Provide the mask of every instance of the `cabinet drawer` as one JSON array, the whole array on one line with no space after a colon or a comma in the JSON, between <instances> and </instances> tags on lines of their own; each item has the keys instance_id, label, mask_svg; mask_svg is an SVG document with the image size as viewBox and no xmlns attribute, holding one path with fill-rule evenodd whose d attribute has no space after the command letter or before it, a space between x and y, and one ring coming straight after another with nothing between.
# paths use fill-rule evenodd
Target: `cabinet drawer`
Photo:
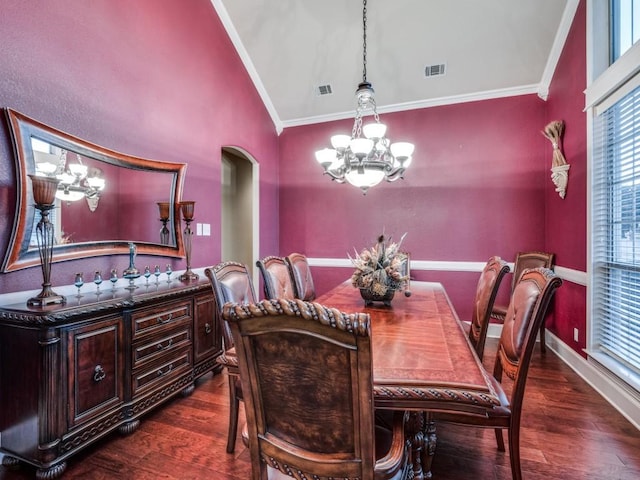
<instances>
[{"instance_id":1,"label":"cabinet drawer","mask_svg":"<svg viewBox=\"0 0 640 480\"><path fill-rule=\"evenodd\" d=\"M192 316L192 304L191 300L185 300L162 304L149 308L142 309L133 313L131 325L133 330L133 337L135 338L166 326L172 324L185 320L189 321Z\"/></svg>"},{"instance_id":2,"label":"cabinet drawer","mask_svg":"<svg viewBox=\"0 0 640 480\"><path fill-rule=\"evenodd\" d=\"M176 351L169 356L164 356L156 362L146 367L134 371L132 379L132 392L134 396L159 385L166 384L173 378L179 376L184 373L192 370L191 345Z\"/></svg>"},{"instance_id":3,"label":"cabinet drawer","mask_svg":"<svg viewBox=\"0 0 640 480\"><path fill-rule=\"evenodd\" d=\"M169 332L162 336L156 335L146 341L142 342L138 345L134 346L132 350L133 356L133 367L136 368L165 354L191 344L191 328L182 328L176 331Z\"/></svg>"}]
</instances>

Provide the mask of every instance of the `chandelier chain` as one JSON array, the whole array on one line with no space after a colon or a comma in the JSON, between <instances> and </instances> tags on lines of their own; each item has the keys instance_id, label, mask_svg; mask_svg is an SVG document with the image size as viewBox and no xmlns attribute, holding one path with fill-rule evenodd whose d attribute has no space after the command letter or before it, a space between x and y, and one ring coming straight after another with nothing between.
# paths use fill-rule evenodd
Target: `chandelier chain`
<instances>
[{"instance_id":1,"label":"chandelier chain","mask_svg":"<svg viewBox=\"0 0 640 480\"><path fill-rule=\"evenodd\" d=\"M363 82L366 83L367 81L367 21L367 0L363 0Z\"/></svg>"}]
</instances>

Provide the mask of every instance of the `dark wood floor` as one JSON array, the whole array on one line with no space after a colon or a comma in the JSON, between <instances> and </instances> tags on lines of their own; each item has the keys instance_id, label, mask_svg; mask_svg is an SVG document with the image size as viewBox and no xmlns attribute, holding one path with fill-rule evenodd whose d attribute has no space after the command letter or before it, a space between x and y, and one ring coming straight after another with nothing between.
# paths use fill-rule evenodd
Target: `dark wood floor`
<instances>
[{"instance_id":1,"label":"dark wood floor","mask_svg":"<svg viewBox=\"0 0 640 480\"><path fill-rule=\"evenodd\" d=\"M640 480L640 432L615 410L550 351L543 355L536 351L530 372L523 415L521 452L524 480L560 479L565 480L602 479ZM143 480L176 479L247 480L250 476L249 456L239 439L233 455L225 453L228 407L226 376L208 374L199 380L194 393L186 398L178 397L144 418L138 430L129 436L110 435L88 450L70 459L63 480ZM497 452L493 431L440 424L438 428L438 446L433 465L433 479L438 480L511 479L508 453ZM0 480L34 479L34 470L26 466L12 471L0 466ZM496 341L490 338L485 362L490 364Z\"/></svg>"}]
</instances>

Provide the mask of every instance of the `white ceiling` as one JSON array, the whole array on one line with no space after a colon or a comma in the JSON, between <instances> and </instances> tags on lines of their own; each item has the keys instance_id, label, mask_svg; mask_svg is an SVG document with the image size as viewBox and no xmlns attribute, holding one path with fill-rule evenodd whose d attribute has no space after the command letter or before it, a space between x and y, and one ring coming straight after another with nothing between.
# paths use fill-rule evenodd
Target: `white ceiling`
<instances>
[{"instance_id":1,"label":"white ceiling","mask_svg":"<svg viewBox=\"0 0 640 480\"><path fill-rule=\"evenodd\" d=\"M506 96L536 93L544 99L579 0L367 0L367 80L374 85L379 113ZM355 90L363 75L362 48L363 43L362 0L211 0L267 107L278 131L285 127L353 117L355 109ZM432 64L446 64L444 76L425 77L425 67ZM333 94L323 96L317 95L317 86L331 84Z\"/></svg>"}]
</instances>

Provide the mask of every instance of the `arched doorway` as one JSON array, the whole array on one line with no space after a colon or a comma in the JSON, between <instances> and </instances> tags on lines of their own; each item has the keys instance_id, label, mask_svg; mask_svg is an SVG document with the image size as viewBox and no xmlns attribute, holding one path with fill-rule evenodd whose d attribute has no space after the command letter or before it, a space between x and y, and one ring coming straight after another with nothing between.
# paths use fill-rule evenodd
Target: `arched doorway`
<instances>
[{"instance_id":1,"label":"arched doorway","mask_svg":"<svg viewBox=\"0 0 640 480\"><path fill-rule=\"evenodd\" d=\"M222 197L221 220L221 261L236 261L246 264L252 274L254 285L258 284L257 270L255 266L259 253L259 165L248 153L236 147L223 147L221 158L221 187Z\"/></svg>"}]
</instances>

